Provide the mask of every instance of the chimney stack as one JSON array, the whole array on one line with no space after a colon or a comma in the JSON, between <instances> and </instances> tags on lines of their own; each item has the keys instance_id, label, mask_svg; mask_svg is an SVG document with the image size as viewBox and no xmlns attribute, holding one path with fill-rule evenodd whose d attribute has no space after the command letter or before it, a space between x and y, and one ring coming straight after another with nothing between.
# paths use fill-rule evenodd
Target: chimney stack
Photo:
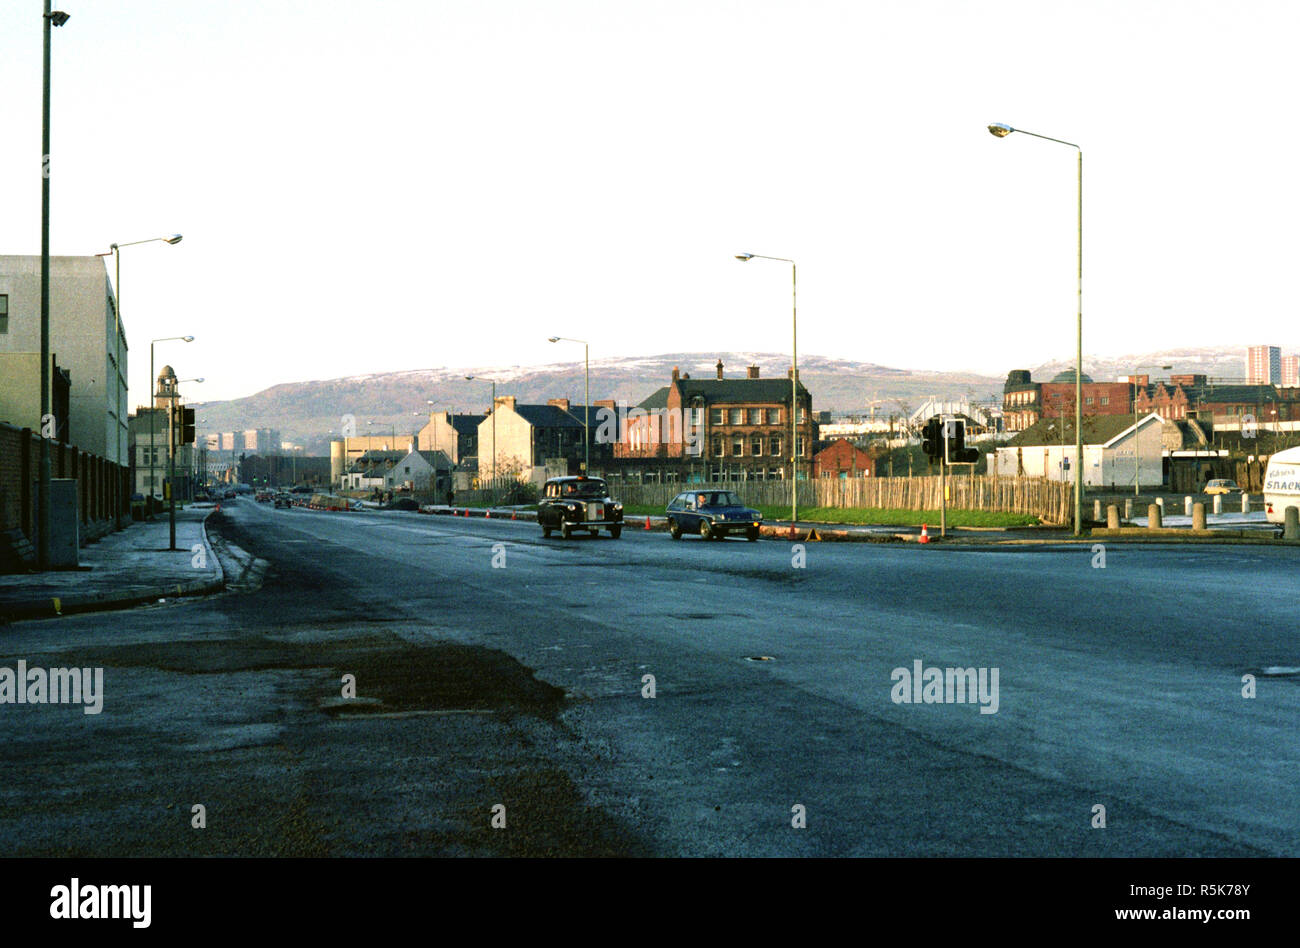
<instances>
[{"instance_id":1,"label":"chimney stack","mask_svg":"<svg viewBox=\"0 0 1300 948\"><path fill-rule=\"evenodd\" d=\"M569 411L570 405L570 400L566 397L561 398L554 398L548 400L547 404L558 408L565 412Z\"/></svg>"},{"instance_id":2,"label":"chimney stack","mask_svg":"<svg viewBox=\"0 0 1300 948\"><path fill-rule=\"evenodd\" d=\"M674 366L672 370L672 379L674 382L678 381L680 377L679 368L678 366Z\"/></svg>"},{"instance_id":3,"label":"chimney stack","mask_svg":"<svg viewBox=\"0 0 1300 948\"><path fill-rule=\"evenodd\" d=\"M724 366L722 361L720 358L716 364L716 371L718 380L722 380L724 376L723 373Z\"/></svg>"},{"instance_id":4,"label":"chimney stack","mask_svg":"<svg viewBox=\"0 0 1300 948\"><path fill-rule=\"evenodd\" d=\"M751 365L747 367L747 379L759 379L759 367L756 365Z\"/></svg>"}]
</instances>

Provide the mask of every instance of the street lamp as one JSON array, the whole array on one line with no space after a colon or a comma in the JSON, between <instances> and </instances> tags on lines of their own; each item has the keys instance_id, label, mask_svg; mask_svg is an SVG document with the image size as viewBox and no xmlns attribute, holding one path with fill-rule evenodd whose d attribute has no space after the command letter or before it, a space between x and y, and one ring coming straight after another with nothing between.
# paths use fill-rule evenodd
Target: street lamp
<instances>
[{"instance_id":1,"label":"street lamp","mask_svg":"<svg viewBox=\"0 0 1300 948\"><path fill-rule=\"evenodd\" d=\"M149 410L150 430L149 450L150 454L149 481L150 498L148 507L150 520L153 513L153 490L155 483L155 432L154 417L156 397L156 379L154 375L154 348L156 343L170 341L182 341L188 343L193 342L195 337L191 335L164 337L151 340L150 347L150 388L151 394Z\"/></svg>"},{"instance_id":2,"label":"street lamp","mask_svg":"<svg viewBox=\"0 0 1300 948\"><path fill-rule=\"evenodd\" d=\"M114 313L115 317L115 371L116 381L115 416L118 426L118 433L116 447L117 461L121 466L123 453L121 448L122 385L121 351L120 288L120 248L151 242L162 242L172 245L179 243L183 239L181 234L173 234L168 236L152 238L124 243L111 243L110 251L96 256L114 255L115 273L113 288L115 297ZM119 498L115 517L116 529L121 529L121 515L122 505Z\"/></svg>"},{"instance_id":3,"label":"street lamp","mask_svg":"<svg viewBox=\"0 0 1300 948\"><path fill-rule=\"evenodd\" d=\"M41 378L40 408L39 475L37 488L38 556L38 570L48 570L50 563L51 503L51 459L47 423L51 407L49 285L49 214L51 63L51 27L60 27L68 21L69 15L60 11L52 11L50 0L44 1L43 45L42 160L40 312Z\"/></svg>"},{"instance_id":4,"label":"street lamp","mask_svg":"<svg viewBox=\"0 0 1300 948\"><path fill-rule=\"evenodd\" d=\"M168 482L169 514L169 550L176 551L175 490L175 408L181 382L190 382L203 383L204 379L200 377L173 381L171 386L168 427L169 439L168 464L169 462Z\"/></svg>"},{"instance_id":5,"label":"street lamp","mask_svg":"<svg viewBox=\"0 0 1300 948\"><path fill-rule=\"evenodd\" d=\"M584 474L589 474L589 446L590 442L588 422L590 413L589 368L589 347L586 341L566 337L552 336L547 340L551 343L556 343L560 341L569 341L584 345L585 383L584 410Z\"/></svg>"},{"instance_id":6,"label":"street lamp","mask_svg":"<svg viewBox=\"0 0 1300 948\"><path fill-rule=\"evenodd\" d=\"M492 388L492 407L491 411L492 421L492 489L494 502L496 497L497 457L496 418L496 380L478 379L482 381L490 381ZM475 380L477 376L464 376L467 381Z\"/></svg>"},{"instance_id":7,"label":"street lamp","mask_svg":"<svg viewBox=\"0 0 1300 948\"><path fill-rule=\"evenodd\" d=\"M1137 389L1136 375L1132 377L1133 388L1134 438L1135 472L1134 494L1136 498L1139 494L1139 482L1140 458L1138 452L1138 437L1137 426L1138 422ZM1167 371L1171 369L1172 365L1163 365L1147 364L1134 367L1139 371L1144 368L1156 368Z\"/></svg>"},{"instance_id":8,"label":"street lamp","mask_svg":"<svg viewBox=\"0 0 1300 948\"><path fill-rule=\"evenodd\" d=\"M756 258L790 263L792 268L792 358L791 379L792 383L791 422L791 465L792 479L791 488L792 510L792 530L797 520L798 443L797 422L799 409L797 391L798 382L797 375L797 268L795 262L791 259L747 253L735 254L735 259L745 262Z\"/></svg>"},{"instance_id":9,"label":"street lamp","mask_svg":"<svg viewBox=\"0 0 1300 948\"><path fill-rule=\"evenodd\" d=\"M1016 128L1002 123L995 123L987 126L990 133L998 138L1004 138L1014 132L1066 145L1076 149L1078 154L1077 175L1077 303L1076 350L1076 381L1075 418L1076 434L1074 535L1080 535L1082 528L1083 461L1082 414L1082 168L1083 161L1081 147L1076 144Z\"/></svg>"}]
</instances>

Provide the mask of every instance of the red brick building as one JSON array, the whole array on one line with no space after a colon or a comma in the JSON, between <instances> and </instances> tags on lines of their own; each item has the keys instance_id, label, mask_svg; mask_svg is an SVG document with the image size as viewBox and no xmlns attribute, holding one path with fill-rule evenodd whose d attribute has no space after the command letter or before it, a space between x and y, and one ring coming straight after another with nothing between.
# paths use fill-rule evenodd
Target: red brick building
<instances>
[{"instance_id":1,"label":"red brick building","mask_svg":"<svg viewBox=\"0 0 1300 948\"><path fill-rule=\"evenodd\" d=\"M1059 373L1049 382L1033 382L1028 370L1012 370L1004 386L1003 413L1007 432L1027 430L1044 417L1073 416L1075 409L1076 384L1074 370L1069 370ZM1132 414L1133 385L1127 382L1095 382L1085 373L1082 377L1083 416Z\"/></svg>"},{"instance_id":2,"label":"red brick building","mask_svg":"<svg viewBox=\"0 0 1300 948\"><path fill-rule=\"evenodd\" d=\"M813 478L841 478L877 476L876 466L879 459L855 446L848 439L841 438L833 440L830 445L818 453L813 460Z\"/></svg>"},{"instance_id":3,"label":"red brick building","mask_svg":"<svg viewBox=\"0 0 1300 948\"><path fill-rule=\"evenodd\" d=\"M715 379L694 379L674 368L670 384L652 394L621 420L612 469L642 480L703 482L784 479L790 477L792 384L789 374L784 378L761 379L758 366L748 366L745 378L725 378L723 362L717 361ZM797 385L797 445L801 477L809 476L812 446L816 444L817 428L808 391L800 381Z\"/></svg>"}]
</instances>

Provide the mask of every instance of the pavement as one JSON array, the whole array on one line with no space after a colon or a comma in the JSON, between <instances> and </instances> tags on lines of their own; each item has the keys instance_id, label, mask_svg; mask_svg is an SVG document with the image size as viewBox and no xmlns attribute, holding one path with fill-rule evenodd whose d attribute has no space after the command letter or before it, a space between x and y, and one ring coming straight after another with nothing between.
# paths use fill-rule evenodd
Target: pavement
<instances>
[{"instance_id":1,"label":"pavement","mask_svg":"<svg viewBox=\"0 0 1300 948\"><path fill-rule=\"evenodd\" d=\"M164 515L152 521L135 522L81 549L79 568L38 573L0 576L0 626L17 620L54 617L76 612L121 608L162 599L203 595L220 591L224 585L224 571L208 540L205 522L217 506L201 503L177 512L176 551L169 550L169 519Z\"/></svg>"}]
</instances>

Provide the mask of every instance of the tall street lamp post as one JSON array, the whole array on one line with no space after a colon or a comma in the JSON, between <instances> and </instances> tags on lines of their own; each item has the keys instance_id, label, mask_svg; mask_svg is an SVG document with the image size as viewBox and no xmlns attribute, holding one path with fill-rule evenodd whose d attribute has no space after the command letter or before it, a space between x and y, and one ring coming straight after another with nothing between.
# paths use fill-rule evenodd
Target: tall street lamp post
<instances>
[{"instance_id":1,"label":"tall street lamp post","mask_svg":"<svg viewBox=\"0 0 1300 948\"><path fill-rule=\"evenodd\" d=\"M792 270L792 358L791 379L792 383L791 420L791 441L790 450L792 479L791 488L792 512L792 531L797 519L798 442L798 431L797 427L799 407L797 392L798 385L797 366L797 267L793 259L746 253L734 255L736 259L745 262L756 258L790 263Z\"/></svg>"},{"instance_id":2,"label":"tall street lamp post","mask_svg":"<svg viewBox=\"0 0 1300 948\"><path fill-rule=\"evenodd\" d=\"M583 475L590 474L589 463L589 447L590 443L589 430L590 401L589 378L589 347L586 341L565 337L553 336L547 341L554 343L561 341L568 341L582 344L584 348L585 382L584 407L584 462Z\"/></svg>"},{"instance_id":3,"label":"tall street lamp post","mask_svg":"<svg viewBox=\"0 0 1300 948\"><path fill-rule=\"evenodd\" d=\"M492 388L492 407L491 411L492 417L492 490L495 507L496 491L497 468L496 411L496 381L479 379L482 381L490 381ZM477 376L464 376L469 381L475 380Z\"/></svg>"},{"instance_id":4,"label":"tall street lamp post","mask_svg":"<svg viewBox=\"0 0 1300 948\"><path fill-rule=\"evenodd\" d=\"M121 444L122 414L124 410L121 361L121 336L120 248L151 242L164 242L171 245L179 243L182 239L182 234L174 234L164 237L158 237L124 243L112 243L109 252L96 256L105 256L110 253L114 256L115 273L113 287L115 298L114 312L115 320L115 416L118 425L117 450L117 463L128 469L130 465L123 465L123 453ZM122 502L119 497L115 518L115 528L121 530Z\"/></svg>"},{"instance_id":5,"label":"tall street lamp post","mask_svg":"<svg viewBox=\"0 0 1300 948\"><path fill-rule=\"evenodd\" d=\"M1014 132L1062 144L1076 149L1078 154L1077 171L1077 293L1075 421L1076 433L1074 511L1074 535L1079 536L1082 529L1083 487L1082 384L1082 153L1080 145L1019 129L1000 123L988 125L989 132L996 137L1003 138Z\"/></svg>"},{"instance_id":6,"label":"tall street lamp post","mask_svg":"<svg viewBox=\"0 0 1300 948\"><path fill-rule=\"evenodd\" d=\"M1135 468L1134 497L1139 496L1140 468L1140 456L1138 452L1138 430L1137 383L1135 374L1132 378L1133 384L1134 442ZM1148 364L1135 367L1137 371L1146 368L1156 368L1162 370L1170 370L1172 365L1162 365Z\"/></svg>"},{"instance_id":7,"label":"tall street lamp post","mask_svg":"<svg viewBox=\"0 0 1300 948\"><path fill-rule=\"evenodd\" d=\"M42 572L50 566L51 499L51 466L49 420L51 406L49 284L49 215L51 63L51 28L64 25L70 17L67 13L51 10L50 0L44 0L43 37L42 167L40 309L41 382L40 405L39 473L37 489L38 567Z\"/></svg>"},{"instance_id":8,"label":"tall street lamp post","mask_svg":"<svg viewBox=\"0 0 1300 948\"><path fill-rule=\"evenodd\" d=\"M157 342L174 341L193 342L195 337L191 335L186 336L164 337L151 340L150 347L150 389L151 393L149 411L150 429L149 452L149 498L148 511L150 520L153 514L153 492L155 484L156 448L155 443L155 412L157 397L156 389L157 383L154 374L154 348Z\"/></svg>"}]
</instances>

